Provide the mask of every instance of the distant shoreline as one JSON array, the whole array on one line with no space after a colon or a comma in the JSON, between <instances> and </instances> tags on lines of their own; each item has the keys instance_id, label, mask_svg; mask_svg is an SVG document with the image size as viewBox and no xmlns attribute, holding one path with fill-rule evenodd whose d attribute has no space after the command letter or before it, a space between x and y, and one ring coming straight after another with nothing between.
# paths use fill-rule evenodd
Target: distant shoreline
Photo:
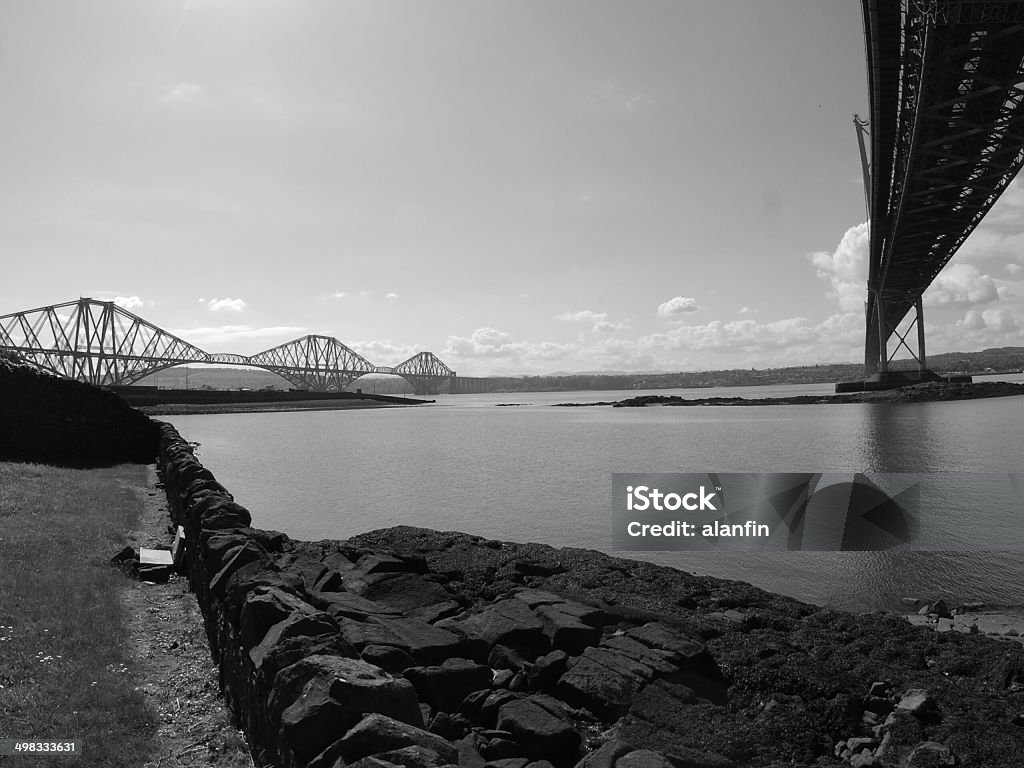
<instances>
[{"instance_id":1,"label":"distant shoreline","mask_svg":"<svg viewBox=\"0 0 1024 768\"><path fill-rule=\"evenodd\" d=\"M768 398L721 397L687 398L677 395L646 395L615 401L602 401L590 403L565 402L554 405L562 407L610 406L615 407L645 407L649 405L676 406L743 406L788 405L868 403L901 403L980 399L993 397L1024 396L1024 384L1005 382L986 382L982 383L930 383L901 387L889 390L861 392L833 395L808 395Z\"/></svg>"},{"instance_id":2,"label":"distant shoreline","mask_svg":"<svg viewBox=\"0 0 1024 768\"><path fill-rule=\"evenodd\" d=\"M326 399L324 400L309 400L297 402L254 402L230 404L226 403L209 403L205 404L185 403L173 403L143 406L135 406L137 410L148 415L187 415L314 411L408 407L413 404L390 403L374 400L344 400Z\"/></svg>"}]
</instances>

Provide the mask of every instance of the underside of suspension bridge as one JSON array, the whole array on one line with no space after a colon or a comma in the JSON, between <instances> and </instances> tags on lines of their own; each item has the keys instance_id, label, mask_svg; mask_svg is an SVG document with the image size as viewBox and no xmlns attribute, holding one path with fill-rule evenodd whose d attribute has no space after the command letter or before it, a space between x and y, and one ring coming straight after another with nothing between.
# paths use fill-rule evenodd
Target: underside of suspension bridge
<instances>
[{"instance_id":1,"label":"underside of suspension bridge","mask_svg":"<svg viewBox=\"0 0 1024 768\"><path fill-rule=\"evenodd\" d=\"M438 394L444 385L453 393L462 391L456 373L431 352L422 352L395 366L375 366L335 338L311 334L250 356L207 352L167 332L111 302L84 299L0 316L0 350L52 373L98 386L130 385L160 370L191 363L251 366L274 372L298 389L317 392L339 392L365 374L387 374L399 376L409 381L417 395Z\"/></svg>"},{"instance_id":2,"label":"underside of suspension bridge","mask_svg":"<svg viewBox=\"0 0 1024 768\"><path fill-rule=\"evenodd\" d=\"M907 375L893 372L891 362L902 347L917 361L917 378L928 378L921 296L1024 165L1024 2L997 2L989 0L862 0L870 100L869 121L855 119L864 169L870 232L870 248L866 323L865 368L869 381L894 382ZM905 341L917 327L916 353ZM914 316L908 327L898 330L913 309ZM864 133L870 134L870 149L864 146Z\"/></svg>"}]
</instances>

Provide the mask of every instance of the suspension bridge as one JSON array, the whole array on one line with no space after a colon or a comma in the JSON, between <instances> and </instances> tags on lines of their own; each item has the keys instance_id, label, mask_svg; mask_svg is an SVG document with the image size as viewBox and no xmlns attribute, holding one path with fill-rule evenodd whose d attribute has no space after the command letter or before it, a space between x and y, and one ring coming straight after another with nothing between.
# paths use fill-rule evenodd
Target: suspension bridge
<instances>
[{"instance_id":1,"label":"suspension bridge","mask_svg":"<svg viewBox=\"0 0 1024 768\"><path fill-rule=\"evenodd\" d=\"M290 383L296 389L315 392L340 392L359 377L369 374L388 374L406 378L417 395L439 394L443 388L454 394L481 390L481 379L460 377L432 352L421 352L394 366L376 366L334 337L311 334L253 355L210 353L166 331L112 302L83 299L0 316L0 351L10 353L31 364L55 374L100 386L126 386L167 368L194 363L256 367L271 371Z\"/></svg>"},{"instance_id":2,"label":"suspension bridge","mask_svg":"<svg viewBox=\"0 0 1024 768\"><path fill-rule=\"evenodd\" d=\"M869 119L854 118L864 170L866 203L870 224L870 251L865 324L865 371L870 381L897 383L907 375L893 370L894 357L904 349L917 365L917 378L928 378L922 295L1024 165L1024 2L985 0L862 0L870 106Z\"/></svg>"}]
</instances>

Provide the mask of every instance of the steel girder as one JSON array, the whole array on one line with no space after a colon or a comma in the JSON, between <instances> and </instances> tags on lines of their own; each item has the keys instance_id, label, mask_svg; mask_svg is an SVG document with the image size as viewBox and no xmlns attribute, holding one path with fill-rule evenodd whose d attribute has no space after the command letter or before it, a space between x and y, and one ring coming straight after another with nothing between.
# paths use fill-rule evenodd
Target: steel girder
<instances>
[{"instance_id":1,"label":"steel girder","mask_svg":"<svg viewBox=\"0 0 1024 768\"><path fill-rule=\"evenodd\" d=\"M278 374L299 388L314 391L342 391L352 381L366 373L374 372L376 367L335 338L318 335L308 335L301 338L278 346L248 358L249 364L261 367Z\"/></svg>"},{"instance_id":2,"label":"steel girder","mask_svg":"<svg viewBox=\"0 0 1024 768\"><path fill-rule=\"evenodd\" d=\"M438 394L442 385L446 382L450 382L456 375L455 371L451 369L432 353L422 352L391 368L392 372L405 378L413 385L414 392L419 395Z\"/></svg>"},{"instance_id":3,"label":"steel girder","mask_svg":"<svg viewBox=\"0 0 1024 768\"><path fill-rule=\"evenodd\" d=\"M0 316L0 348L15 352L27 362L56 374L95 385L130 384L154 372L187 362L206 362L208 356L204 351L161 329L113 303L83 298L76 301Z\"/></svg>"},{"instance_id":4,"label":"steel girder","mask_svg":"<svg viewBox=\"0 0 1024 768\"><path fill-rule=\"evenodd\" d=\"M455 376L454 372L432 353L420 353L394 367L375 366L336 338L319 335L309 335L251 356L223 353L208 353L161 329L111 302L83 298L76 301L0 316L0 351L14 352L27 362L54 373L100 386L131 384L146 376L167 368L190 363L240 365L258 367L274 372L298 388L313 391L341 391L354 380L367 373L387 373L402 376L411 382L417 394L437 393L440 384Z\"/></svg>"},{"instance_id":5,"label":"steel girder","mask_svg":"<svg viewBox=\"0 0 1024 768\"><path fill-rule=\"evenodd\" d=\"M868 374L874 373L886 354L885 342L1024 164L1024 2L913 0L862 0L871 106L870 248L865 357Z\"/></svg>"}]
</instances>

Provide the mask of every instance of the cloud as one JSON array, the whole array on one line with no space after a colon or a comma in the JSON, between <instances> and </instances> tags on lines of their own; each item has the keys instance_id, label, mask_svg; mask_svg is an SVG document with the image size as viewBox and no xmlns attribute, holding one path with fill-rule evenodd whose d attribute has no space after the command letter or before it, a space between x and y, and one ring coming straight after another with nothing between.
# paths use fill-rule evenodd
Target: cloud
<instances>
[{"instance_id":1,"label":"cloud","mask_svg":"<svg viewBox=\"0 0 1024 768\"><path fill-rule=\"evenodd\" d=\"M447 338L443 354L449 354L460 357L504 357L521 355L527 346L521 342L513 342L510 335L490 327L483 327L475 330L468 338L452 335Z\"/></svg>"},{"instance_id":2,"label":"cloud","mask_svg":"<svg viewBox=\"0 0 1024 768\"><path fill-rule=\"evenodd\" d=\"M977 268L970 264L956 263L947 266L930 285L923 295L925 306L935 307L948 305L966 307L990 303L999 298L999 292L992 278L986 274L981 274Z\"/></svg>"},{"instance_id":3,"label":"cloud","mask_svg":"<svg viewBox=\"0 0 1024 768\"><path fill-rule=\"evenodd\" d=\"M868 272L869 227L866 222L848 229L833 253L819 252L812 254L809 258L817 270L818 277L829 281L831 288L828 294L829 298L838 301L839 309L845 312L862 311L866 295L866 285Z\"/></svg>"},{"instance_id":4,"label":"cloud","mask_svg":"<svg viewBox=\"0 0 1024 768\"><path fill-rule=\"evenodd\" d=\"M122 308L130 311L148 305L153 306L153 301L145 301L139 297L134 295L129 297L117 296L112 299L113 303Z\"/></svg>"},{"instance_id":5,"label":"cloud","mask_svg":"<svg viewBox=\"0 0 1024 768\"><path fill-rule=\"evenodd\" d=\"M695 299L690 297L676 296L660 304L657 309L658 316L663 318L670 319L676 318L682 315L688 314L699 310L701 308L697 304Z\"/></svg>"},{"instance_id":6,"label":"cloud","mask_svg":"<svg viewBox=\"0 0 1024 768\"><path fill-rule=\"evenodd\" d=\"M343 291L336 291L331 294L331 298L340 299L345 297L349 294Z\"/></svg>"},{"instance_id":7,"label":"cloud","mask_svg":"<svg viewBox=\"0 0 1024 768\"><path fill-rule=\"evenodd\" d=\"M1005 265L1006 271L1015 276L1024 272L1024 267L1014 263L1009 263Z\"/></svg>"},{"instance_id":8,"label":"cloud","mask_svg":"<svg viewBox=\"0 0 1024 768\"><path fill-rule=\"evenodd\" d=\"M195 83L182 81L175 84L167 86L164 91L161 101L166 104L182 104L194 102L200 97L203 91L203 87Z\"/></svg>"},{"instance_id":9,"label":"cloud","mask_svg":"<svg viewBox=\"0 0 1024 768\"><path fill-rule=\"evenodd\" d=\"M388 299L395 299L399 298L397 293L391 292L390 292L386 294L385 298Z\"/></svg>"},{"instance_id":10,"label":"cloud","mask_svg":"<svg viewBox=\"0 0 1024 768\"><path fill-rule=\"evenodd\" d=\"M999 308L982 311L974 310L968 310L962 320L958 320L955 324L957 328L969 331L990 331L999 334L1019 334L1024 328L1024 319L1019 310Z\"/></svg>"},{"instance_id":11,"label":"cloud","mask_svg":"<svg viewBox=\"0 0 1024 768\"><path fill-rule=\"evenodd\" d=\"M222 299L213 298L208 301L207 305L210 310L215 312L220 311L225 311L240 312L244 310L247 305L245 301L241 299L232 299L226 297Z\"/></svg>"},{"instance_id":12,"label":"cloud","mask_svg":"<svg viewBox=\"0 0 1024 768\"><path fill-rule=\"evenodd\" d=\"M599 313L588 310L582 310L575 312L565 312L555 316L555 319L565 322L576 323L584 323L591 324L593 332L604 333L609 333L625 329L629 327L628 321L615 322L608 320L608 313Z\"/></svg>"},{"instance_id":13,"label":"cloud","mask_svg":"<svg viewBox=\"0 0 1024 768\"><path fill-rule=\"evenodd\" d=\"M759 311L746 306L742 306L738 311L738 314L744 315L749 314L755 314Z\"/></svg>"},{"instance_id":14,"label":"cloud","mask_svg":"<svg viewBox=\"0 0 1024 768\"><path fill-rule=\"evenodd\" d=\"M168 332L186 341L207 351L207 345L225 346L244 341L258 340L266 343L261 349L250 349L249 353L233 347L221 351L233 352L239 354L252 354L302 336L309 332L307 328L294 326L275 326L256 328L246 325L224 325L219 326L182 329L168 329Z\"/></svg>"}]
</instances>

